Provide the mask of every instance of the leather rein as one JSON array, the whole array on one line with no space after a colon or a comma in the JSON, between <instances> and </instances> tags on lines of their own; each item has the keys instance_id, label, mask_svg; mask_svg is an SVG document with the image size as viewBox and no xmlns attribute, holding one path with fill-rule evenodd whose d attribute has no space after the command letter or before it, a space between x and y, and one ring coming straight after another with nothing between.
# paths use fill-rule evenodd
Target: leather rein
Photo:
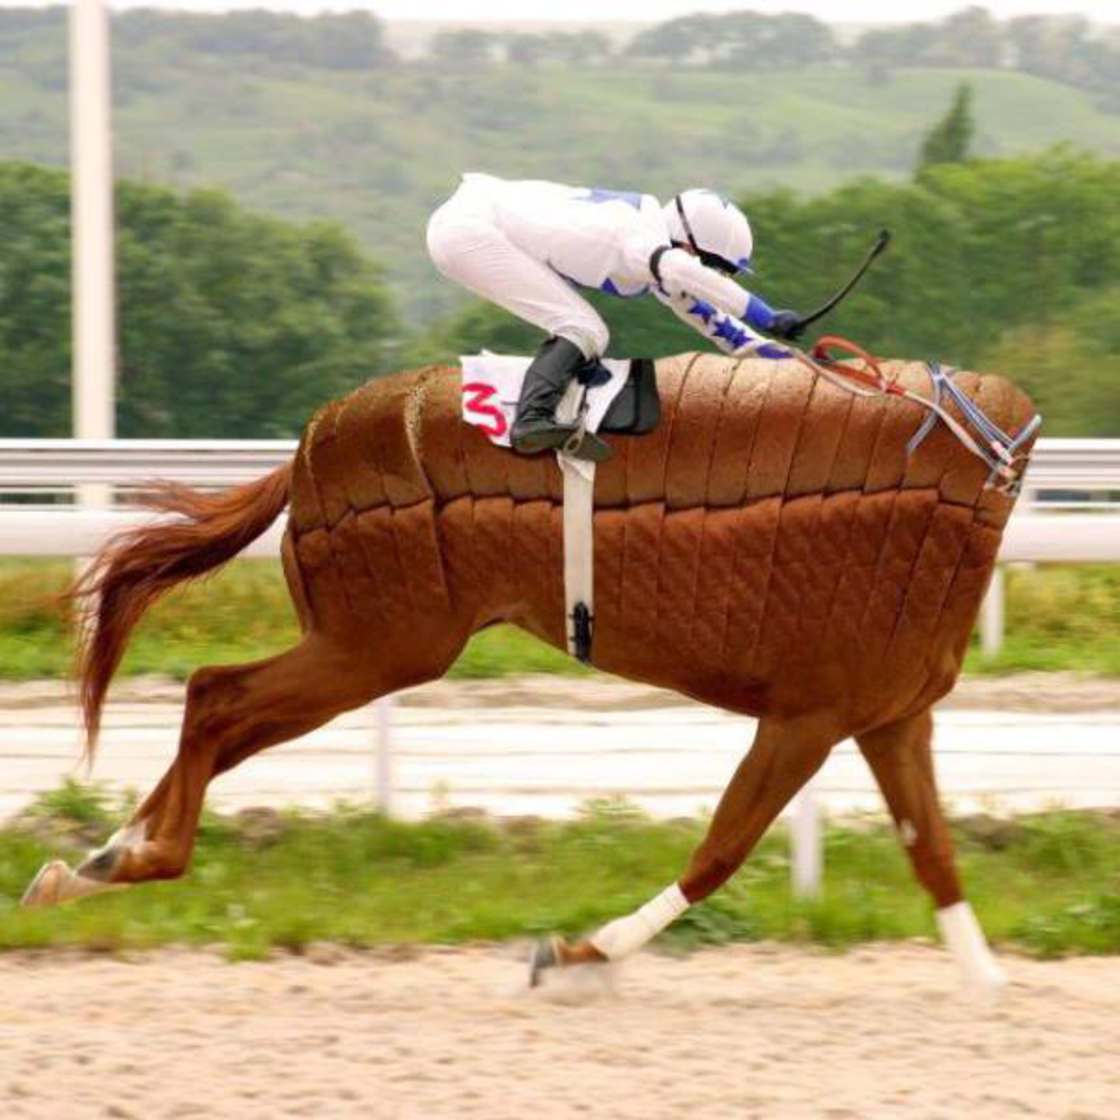
<instances>
[{"instance_id":1,"label":"leather rein","mask_svg":"<svg viewBox=\"0 0 1120 1120\"><path fill-rule=\"evenodd\" d=\"M890 395L913 401L930 414L906 449L912 454L938 418L944 423L963 446L987 465L991 472L986 485L1008 493L1016 493L1025 465L1025 456L1017 451L1039 425L1042 418L1036 414L1015 436L1005 433L986 416L979 407L958 388L937 363L927 363L934 395L933 400L899 384L897 378L885 374L877 359L855 343L836 335L826 335L817 340L809 354L792 347L792 353L803 365L838 387L861 396ZM963 423L940 402L943 389L958 406L964 418ZM842 352L846 357L835 357L833 351Z\"/></svg>"}]
</instances>

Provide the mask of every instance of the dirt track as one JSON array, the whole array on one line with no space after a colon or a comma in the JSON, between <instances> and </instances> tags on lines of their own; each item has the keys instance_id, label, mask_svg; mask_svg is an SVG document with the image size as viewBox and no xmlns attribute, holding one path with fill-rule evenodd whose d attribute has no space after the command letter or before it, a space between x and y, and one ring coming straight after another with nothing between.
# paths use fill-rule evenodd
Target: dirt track
<instances>
[{"instance_id":1,"label":"dirt track","mask_svg":"<svg viewBox=\"0 0 1120 1120\"><path fill-rule=\"evenodd\" d=\"M520 989L521 969L506 950L433 951L406 962L322 947L305 959L287 957L260 964L229 965L208 954L167 951L131 963L62 954L0 956L0 1095L7 1116L78 1120L90 1117L360 1117L364 1120L607 1118L851 1118L1047 1117L1115 1119L1120 1098L1120 962L1108 958L1046 963L1007 958L1013 985L999 1005L979 1007L961 997L950 961L937 949L909 945L866 949L842 957L764 946L726 948L677 959L643 953L617 977L613 991L589 981L580 1005Z\"/></svg>"}]
</instances>

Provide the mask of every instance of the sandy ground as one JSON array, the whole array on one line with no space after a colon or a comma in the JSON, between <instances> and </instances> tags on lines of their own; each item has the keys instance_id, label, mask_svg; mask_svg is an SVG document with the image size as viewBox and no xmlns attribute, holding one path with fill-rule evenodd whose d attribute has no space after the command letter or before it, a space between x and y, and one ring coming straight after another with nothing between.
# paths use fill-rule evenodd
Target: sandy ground
<instances>
[{"instance_id":1,"label":"sandy ground","mask_svg":"<svg viewBox=\"0 0 1120 1120\"><path fill-rule=\"evenodd\" d=\"M1012 986L997 1005L977 1004L962 996L952 964L940 949L911 945L870 947L840 957L784 947L736 946L677 959L645 953L627 964L610 985L584 977L582 1003L573 1003L550 986L529 994L508 948L427 952L408 961L315 946L309 956L233 966L209 954L167 950L130 962L57 953L0 957L0 1095L6 1116L77 1120L98 1117L334 1117L515 1120L578 1117L641 1118L825 1118L829 1120L1023 1116L1115 1120L1120 1100L1120 964L1109 958L1044 963L1008 958Z\"/></svg>"}]
</instances>

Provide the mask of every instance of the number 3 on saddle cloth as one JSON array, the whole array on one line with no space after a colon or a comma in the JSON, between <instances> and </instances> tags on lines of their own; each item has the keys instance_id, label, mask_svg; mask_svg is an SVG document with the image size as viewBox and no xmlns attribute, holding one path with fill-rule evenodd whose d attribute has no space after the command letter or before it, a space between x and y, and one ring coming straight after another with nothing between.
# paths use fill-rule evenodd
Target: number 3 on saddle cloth
<instances>
[{"instance_id":1,"label":"number 3 on saddle cloth","mask_svg":"<svg viewBox=\"0 0 1120 1120\"><path fill-rule=\"evenodd\" d=\"M649 359L608 359L601 362L589 363L573 383L557 411L562 419L566 414L574 419L585 406L586 429L593 433L643 435L657 428L661 414L653 361ZM480 427L494 444L507 447L525 372L531 360L524 356L506 356L485 353L461 357L463 418L467 423Z\"/></svg>"},{"instance_id":2,"label":"number 3 on saddle cloth","mask_svg":"<svg viewBox=\"0 0 1120 1120\"><path fill-rule=\"evenodd\" d=\"M581 421L589 432L640 435L653 431L661 420L653 360L631 359L589 364L570 386L556 412L562 421ZM557 452L564 482L564 572L568 652L583 662L590 662L594 617L593 580L593 494L596 463ZM486 354L461 357L463 420L482 429L493 443L510 448L510 433L522 384L530 358Z\"/></svg>"}]
</instances>

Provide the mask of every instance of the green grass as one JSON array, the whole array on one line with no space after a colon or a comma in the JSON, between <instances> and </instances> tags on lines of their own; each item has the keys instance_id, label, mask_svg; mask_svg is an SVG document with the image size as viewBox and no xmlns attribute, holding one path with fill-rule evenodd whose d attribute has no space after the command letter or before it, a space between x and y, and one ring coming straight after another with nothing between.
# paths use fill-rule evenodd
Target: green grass
<instances>
[{"instance_id":1,"label":"green grass","mask_svg":"<svg viewBox=\"0 0 1120 1120\"><path fill-rule=\"evenodd\" d=\"M621 801L589 804L581 819L563 824L527 819L499 825L484 818L398 823L354 807L319 816L258 812L231 819L207 816L201 826L193 870L179 882L151 884L50 911L17 910L19 895L45 858L72 857L115 827L120 809L89 788L71 785L42 800L15 825L0 831L0 949L78 944L108 950L166 945L221 943L234 958L260 957L273 947L295 949L324 939L355 946L498 940L558 931L574 935L644 902L680 874L703 829L703 821L651 822ZM985 819L962 820L957 828L960 863L970 898L992 939L1038 955L1120 952L1120 820L1097 814L1054 812L998 824ZM709 901L688 912L663 941L678 948L764 938L841 947L867 941L935 935L929 901L915 881L892 833L880 824L863 822L827 830L824 894L816 903L791 898L786 838L780 828L766 839L738 875Z\"/></svg>"},{"instance_id":2,"label":"green grass","mask_svg":"<svg viewBox=\"0 0 1120 1120\"><path fill-rule=\"evenodd\" d=\"M173 593L143 621L128 651L121 671L126 675L160 674L183 678L200 665L246 661L275 654L296 641L297 628L279 566L272 561L237 561L213 579ZM1019 670L1072 670L1120 676L1120 566L1085 566L1009 571L1007 589L1007 642L998 658L983 658L975 647L966 659L966 672L1003 673ZM71 656L64 618L49 597L64 587L72 569L66 562L0 559L0 679L15 680L63 676L68 670ZM566 655L511 627L495 627L476 635L449 674L456 678L485 678L532 672L577 674L587 672Z\"/></svg>"},{"instance_id":3,"label":"green grass","mask_svg":"<svg viewBox=\"0 0 1120 1120\"><path fill-rule=\"evenodd\" d=\"M298 639L298 628L278 562L238 560L211 579L173 592L140 624L120 670L124 675L159 674L182 679L200 665L243 662L273 655L292 645ZM16 680L58 677L69 672L72 654L64 615L50 598L64 588L73 570L67 562L0 559L0 679ZM562 653L511 627L498 627L477 634L451 671L451 677L481 678L531 672L580 674L588 671Z\"/></svg>"},{"instance_id":4,"label":"green grass","mask_svg":"<svg viewBox=\"0 0 1120 1120\"><path fill-rule=\"evenodd\" d=\"M1006 642L998 657L984 658L974 644L965 662L965 672L1000 673L1029 670L1042 671L1070 670L1107 675L1120 675L1120 565L1040 566L1032 569L1012 568L1007 573L1006 596Z\"/></svg>"}]
</instances>

